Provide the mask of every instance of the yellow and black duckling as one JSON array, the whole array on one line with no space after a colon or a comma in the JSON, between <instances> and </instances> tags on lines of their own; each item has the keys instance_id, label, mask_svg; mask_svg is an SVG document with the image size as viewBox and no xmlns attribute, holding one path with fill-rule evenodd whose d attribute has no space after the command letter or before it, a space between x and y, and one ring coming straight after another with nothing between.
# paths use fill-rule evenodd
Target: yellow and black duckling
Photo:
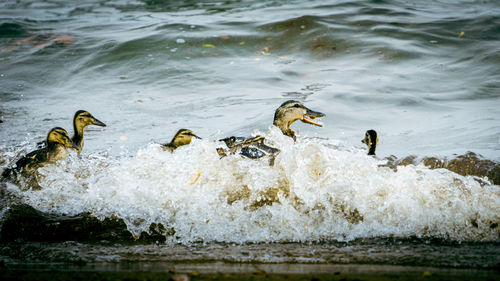
<instances>
[{"instance_id":1,"label":"yellow and black duckling","mask_svg":"<svg viewBox=\"0 0 500 281\"><path fill-rule=\"evenodd\" d=\"M375 155L377 146L378 144L378 138L377 134L375 130L370 130L366 131L364 139L361 140L361 142L367 145L368 149L368 155Z\"/></svg>"},{"instance_id":2,"label":"yellow and black duckling","mask_svg":"<svg viewBox=\"0 0 500 281\"><path fill-rule=\"evenodd\" d=\"M40 149L30 152L17 161L14 167L6 169L2 174L5 179L15 175L20 172L24 175L28 175L44 165L54 163L60 160L65 159L68 155L66 148L78 150L78 148L74 142L70 138L66 130L59 127L55 127L49 131L46 141L46 146Z\"/></svg>"},{"instance_id":3,"label":"yellow and black duckling","mask_svg":"<svg viewBox=\"0 0 500 281\"><path fill-rule=\"evenodd\" d=\"M302 121L302 122L322 127L322 125L311 120L325 116L323 113L311 110L298 101L290 100L280 105L275 112L273 124L279 128L286 135L296 140L295 132L290 127L292 123L298 120ZM278 149L265 145L263 136L258 136L250 138L235 137L231 137L220 140L224 142L229 149L229 153L233 154L236 150L241 149L240 154L251 159L257 159L267 155L272 156L271 161L271 165L272 165L274 158L279 151ZM223 149L218 149L217 152L222 156L226 156L228 153Z\"/></svg>"},{"instance_id":4,"label":"yellow and black duckling","mask_svg":"<svg viewBox=\"0 0 500 281\"><path fill-rule=\"evenodd\" d=\"M91 125L95 125L105 127L106 125L102 122L94 117L92 114L87 111L83 110L78 110L75 114L73 120L73 125L74 133L71 139L78 148L77 152L79 156L83 148L84 142L84 130L86 126ZM37 147L40 148L44 147L46 145L45 141L38 143Z\"/></svg>"},{"instance_id":5,"label":"yellow and black duckling","mask_svg":"<svg viewBox=\"0 0 500 281\"><path fill-rule=\"evenodd\" d=\"M200 139L202 139L199 137L190 130L186 129L180 129L175 135L171 141L171 142L162 145L163 150L168 150L172 152L176 149L181 146L190 144L193 137Z\"/></svg>"},{"instance_id":6,"label":"yellow and black duckling","mask_svg":"<svg viewBox=\"0 0 500 281\"><path fill-rule=\"evenodd\" d=\"M93 125L105 127L106 125L102 122L95 118L92 114L87 111L83 110L78 110L75 114L73 120L74 134L71 139L78 148L77 151L79 156L84 144L84 131L85 127L89 125Z\"/></svg>"}]
</instances>

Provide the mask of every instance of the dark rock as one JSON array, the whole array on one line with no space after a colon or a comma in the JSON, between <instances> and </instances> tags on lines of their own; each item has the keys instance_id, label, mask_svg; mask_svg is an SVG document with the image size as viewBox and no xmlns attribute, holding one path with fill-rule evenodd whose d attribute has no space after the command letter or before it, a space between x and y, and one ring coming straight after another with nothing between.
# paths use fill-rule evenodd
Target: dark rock
<instances>
[{"instance_id":1,"label":"dark rock","mask_svg":"<svg viewBox=\"0 0 500 281\"><path fill-rule=\"evenodd\" d=\"M107 241L118 242L164 242L166 239L163 233L167 232L163 226L152 226L152 235L144 233L137 239L128 231L126 225L122 219L114 218L108 218L101 220L88 213L84 213L73 216L46 213L39 211L28 205L24 204L14 204L9 207L2 219L0 230L0 241L4 242L24 240L25 241L36 241L53 242L68 241L91 242Z\"/></svg>"}]
</instances>

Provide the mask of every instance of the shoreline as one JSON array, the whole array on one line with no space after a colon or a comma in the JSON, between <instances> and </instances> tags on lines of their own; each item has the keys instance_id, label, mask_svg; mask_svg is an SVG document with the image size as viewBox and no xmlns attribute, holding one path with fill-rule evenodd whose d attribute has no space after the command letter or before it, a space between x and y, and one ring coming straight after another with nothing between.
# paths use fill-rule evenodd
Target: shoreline
<instances>
[{"instance_id":1,"label":"shoreline","mask_svg":"<svg viewBox=\"0 0 500 281\"><path fill-rule=\"evenodd\" d=\"M215 262L198 263L182 262L178 263L158 262L105 263L90 263L81 265L61 263L38 263L4 264L0 273L0 279L5 280L155 280L175 280L176 276L188 277L188 280L498 280L500 276L500 271L493 270L469 268L465 269L415 266L360 264L334 264L266 263L237 263Z\"/></svg>"}]
</instances>

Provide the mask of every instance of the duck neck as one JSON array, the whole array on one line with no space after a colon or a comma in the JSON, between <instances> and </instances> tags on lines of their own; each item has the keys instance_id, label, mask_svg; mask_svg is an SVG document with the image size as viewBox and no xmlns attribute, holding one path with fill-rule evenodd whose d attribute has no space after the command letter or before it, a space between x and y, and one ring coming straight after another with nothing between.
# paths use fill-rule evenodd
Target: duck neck
<instances>
[{"instance_id":1,"label":"duck neck","mask_svg":"<svg viewBox=\"0 0 500 281\"><path fill-rule=\"evenodd\" d=\"M376 147L376 143L372 142L369 148L368 155L375 155Z\"/></svg>"},{"instance_id":2,"label":"duck neck","mask_svg":"<svg viewBox=\"0 0 500 281\"><path fill-rule=\"evenodd\" d=\"M280 119L275 118L273 124L273 125L277 126L281 130L283 134L290 137L294 139L294 142L296 139L295 133L294 131L290 129L290 123L281 121Z\"/></svg>"},{"instance_id":3,"label":"duck neck","mask_svg":"<svg viewBox=\"0 0 500 281\"><path fill-rule=\"evenodd\" d=\"M171 143L164 144L163 147L167 149L171 152L173 152L178 146L175 145L174 142L169 142Z\"/></svg>"},{"instance_id":4,"label":"duck neck","mask_svg":"<svg viewBox=\"0 0 500 281\"><path fill-rule=\"evenodd\" d=\"M74 122L74 135L72 136L72 140L76 145L78 148L78 153L79 155L83 146L84 132L84 126L80 125L82 124L76 124L78 123Z\"/></svg>"},{"instance_id":5,"label":"duck neck","mask_svg":"<svg viewBox=\"0 0 500 281\"><path fill-rule=\"evenodd\" d=\"M283 134L290 137L295 141L296 141L296 139L295 132L289 128L287 129L289 130L283 131L282 129Z\"/></svg>"},{"instance_id":6,"label":"duck neck","mask_svg":"<svg viewBox=\"0 0 500 281\"><path fill-rule=\"evenodd\" d=\"M60 146L60 144L56 142L50 141L47 140L47 147L49 151L51 151L56 149L59 144Z\"/></svg>"},{"instance_id":7,"label":"duck neck","mask_svg":"<svg viewBox=\"0 0 500 281\"><path fill-rule=\"evenodd\" d=\"M50 142L52 143L48 143L48 157L47 161L50 163L54 163L59 160L66 158L68 155L66 148L63 144L55 142Z\"/></svg>"}]
</instances>

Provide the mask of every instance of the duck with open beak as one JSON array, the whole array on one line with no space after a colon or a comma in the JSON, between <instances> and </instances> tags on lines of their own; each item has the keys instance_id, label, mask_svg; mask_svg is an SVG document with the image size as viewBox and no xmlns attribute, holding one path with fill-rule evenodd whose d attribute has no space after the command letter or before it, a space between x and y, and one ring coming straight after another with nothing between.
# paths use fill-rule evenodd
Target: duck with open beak
<instances>
[{"instance_id":1,"label":"duck with open beak","mask_svg":"<svg viewBox=\"0 0 500 281\"><path fill-rule=\"evenodd\" d=\"M312 120L325 116L325 114L310 109L306 107L301 103L293 100L289 100L284 103L276 110L273 124L279 128L286 135L296 140L295 132L290 128L291 124L296 121L299 120L306 123L317 126L322 127L322 124Z\"/></svg>"},{"instance_id":2,"label":"duck with open beak","mask_svg":"<svg viewBox=\"0 0 500 281\"><path fill-rule=\"evenodd\" d=\"M298 101L290 100L280 105L275 112L273 124L279 128L286 135L296 140L295 132L290 129L291 124L300 119L302 122L321 127L323 125L312 120L325 116L323 113L311 110ZM281 150L269 146L264 143L265 137L258 135L260 136L245 138L232 136L221 140L225 143L228 149L220 148L217 149L218 154L223 157L229 154L234 154L238 149L241 155L253 159L257 159L266 156L270 156L270 164L272 165L276 156Z\"/></svg>"}]
</instances>

